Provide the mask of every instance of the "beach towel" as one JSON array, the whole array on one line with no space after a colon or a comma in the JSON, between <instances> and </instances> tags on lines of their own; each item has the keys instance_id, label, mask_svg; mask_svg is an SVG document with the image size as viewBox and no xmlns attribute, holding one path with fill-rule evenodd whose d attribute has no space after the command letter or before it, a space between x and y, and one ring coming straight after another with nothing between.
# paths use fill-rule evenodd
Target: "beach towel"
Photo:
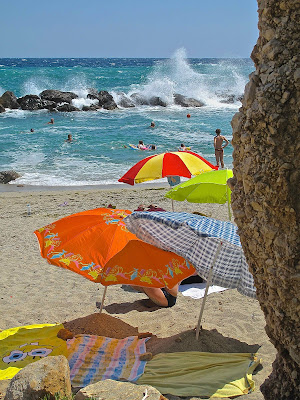
<instances>
[{"instance_id":1,"label":"beach towel","mask_svg":"<svg viewBox=\"0 0 300 400\"><path fill-rule=\"evenodd\" d=\"M144 374L136 383L143 385L150 385L156 388L163 394L170 394L178 396L219 397L226 397L237 396L247 394L254 390L254 382L252 379L252 373L258 365L260 361L255 354L245 353L215 353L193 352L181 352L179 353L162 353L154 356L152 360L147 363Z\"/></svg>"},{"instance_id":2,"label":"beach towel","mask_svg":"<svg viewBox=\"0 0 300 400\"><path fill-rule=\"evenodd\" d=\"M11 379L18 371L26 366L26 365L48 356L67 355L67 346L65 341L57 337L57 333L63 328L63 324L38 324L36 325L30 325L12 328L0 332L0 380Z\"/></svg>"},{"instance_id":3,"label":"beach towel","mask_svg":"<svg viewBox=\"0 0 300 400\"><path fill-rule=\"evenodd\" d=\"M135 381L143 374L146 362L139 359L140 355L146 352L146 342L149 338L138 339L138 336L131 336L124 339L117 339L100 336L90 335L76 335L74 338L67 341L68 351L68 359L70 367L70 374L72 385L76 387L84 387L89 384L92 384L98 381L108 379L117 380L124 379L128 381Z\"/></svg>"},{"instance_id":4,"label":"beach towel","mask_svg":"<svg viewBox=\"0 0 300 400\"><path fill-rule=\"evenodd\" d=\"M201 282L203 283L196 283L181 285L179 287L179 292L180 292L185 296L190 297L194 299L199 299L204 297L205 290L206 286L206 282ZM211 286L210 286L208 290L208 294L215 293L213 292L218 292L227 290L227 288L224 288L220 286L215 285Z\"/></svg>"}]
</instances>

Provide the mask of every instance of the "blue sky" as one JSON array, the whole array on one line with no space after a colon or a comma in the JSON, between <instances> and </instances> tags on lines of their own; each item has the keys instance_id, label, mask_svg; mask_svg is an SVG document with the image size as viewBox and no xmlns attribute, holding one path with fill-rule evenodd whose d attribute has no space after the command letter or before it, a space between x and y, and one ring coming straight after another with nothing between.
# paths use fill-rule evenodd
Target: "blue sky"
<instances>
[{"instance_id":1,"label":"blue sky","mask_svg":"<svg viewBox=\"0 0 300 400\"><path fill-rule=\"evenodd\" d=\"M1 5L0 44L0 57L144 57L168 57L178 48L185 47L188 57L202 58L207 57L249 57L258 36L257 21L257 0L191 0L187 2L182 0L59 0L16 0L14 1L3 1Z\"/></svg>"}]
</instances>

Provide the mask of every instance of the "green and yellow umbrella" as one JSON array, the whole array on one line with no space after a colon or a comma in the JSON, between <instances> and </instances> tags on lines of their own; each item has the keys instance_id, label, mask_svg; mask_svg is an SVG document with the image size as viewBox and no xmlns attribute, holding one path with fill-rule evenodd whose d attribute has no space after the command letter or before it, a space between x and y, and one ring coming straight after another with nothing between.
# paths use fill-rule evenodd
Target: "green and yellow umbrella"
<instances>
[{"instance_id":1,"label":"green and yellow umbrella","mask_svg":"<svg viewBox=\"0 0 300 400\"><path fill-rule=\"evenodd\" d=\"M232 170L213 170L201 174L181 184L176 186L166 193L165 197L178 201L182 201L186 200L192 203L216 203L223 204L228 203L228 209L229 219L231 219L230 207L231 197L231 191L227 184L227 180L233 176Z\"/></svg>"}]
</instances>

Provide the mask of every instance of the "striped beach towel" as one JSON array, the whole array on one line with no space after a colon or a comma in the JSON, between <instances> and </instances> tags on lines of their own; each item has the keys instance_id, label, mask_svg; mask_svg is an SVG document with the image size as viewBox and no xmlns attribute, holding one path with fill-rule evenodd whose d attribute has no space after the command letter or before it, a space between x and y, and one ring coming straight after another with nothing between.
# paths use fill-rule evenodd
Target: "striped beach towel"
<instances>
[{"instance_id":1,"label":"striped beach towel","mask_svg":"<svg viewBox=\"0 0 300 400\"><path fill-rule=\"evenodd\" d=\"M67 341L68 351L68 358L70 369L70 374L72 385L76 387L84 387L89 384L105 379L135 381L143 374L146 362L139 359L140 355L146 352L146 342L149 338L138 339L137 335L121 339L116 339L93 335L76 335L74 338Z\"/></svg>"}]
</instances>

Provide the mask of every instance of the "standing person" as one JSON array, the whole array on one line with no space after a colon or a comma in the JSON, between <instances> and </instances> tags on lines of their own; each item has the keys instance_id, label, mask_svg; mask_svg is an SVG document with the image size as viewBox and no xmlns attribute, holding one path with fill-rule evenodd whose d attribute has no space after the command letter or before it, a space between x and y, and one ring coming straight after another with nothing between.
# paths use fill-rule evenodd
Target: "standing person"
<instances>
[{"instance_id":1,"label":"standing person","mask_svg":"<svg viewBox=\"0 0 300 400\"><path fill-rule=\"evenodd\" d=\"M214 138L214 143L216 162L218 167L219 167L219 163L221 163L221 167L224 168L223 156L224 150L223 150L229 143L229 142L225 137L221 135L221 131L220 129L216 129L216 135ZM223 141L225 141L226 142L224 146L223 145Z\"/></svg>"}]
</instances>

